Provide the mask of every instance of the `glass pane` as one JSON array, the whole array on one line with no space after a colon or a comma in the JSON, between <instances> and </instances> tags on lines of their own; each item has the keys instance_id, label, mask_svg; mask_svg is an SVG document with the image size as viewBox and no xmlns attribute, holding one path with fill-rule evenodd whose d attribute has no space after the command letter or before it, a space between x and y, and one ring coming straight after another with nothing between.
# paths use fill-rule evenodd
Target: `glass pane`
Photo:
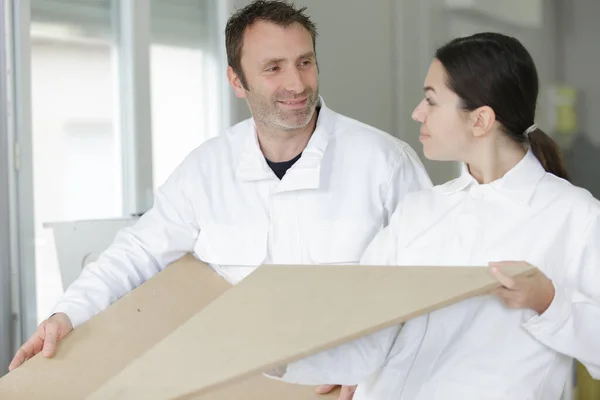
<instances>
[{"instance_id":1,"label":"glass pane","mask_svg":"<svg viewBox=\"0 0 600 400\"><path fill-rule=\"evenodd\" d=\"M155 188L161 185L180 162L195 148L211 137L216 135L221 127L221 65L218 54L220 36L215 24L216 18L216 0L191 0L176 2L165 0L153 0L151 4L151 26L152 42L150 51L151 67L151 90L153 157L153 179Z\"/></svg>"},{"instance_id":2,"label":"glass pane","mask_svg":"<svg viewBox=\"0 0 600 400\"><path fill-rule=\"evenodd\" d=\"M36 271L38 320L45 317L63 291L51 230L42 227L46 222L117 217L122 215L122 186L120 144L115 116L116 84L113 69L113 46L110 17L110 0L78 1L32 0L31 44L34 183L34 196L36 247Z\"/></svg>"}]
</instances>

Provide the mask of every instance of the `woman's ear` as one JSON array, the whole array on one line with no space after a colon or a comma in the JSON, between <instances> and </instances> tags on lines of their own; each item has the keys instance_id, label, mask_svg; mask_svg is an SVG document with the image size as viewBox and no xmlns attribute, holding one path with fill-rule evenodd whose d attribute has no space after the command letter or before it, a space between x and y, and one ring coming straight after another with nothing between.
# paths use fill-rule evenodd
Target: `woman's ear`
<instances>
[{"instance_id":1,"label":"woman's ear","mask_svg":"<svg viewBox=\"0 0 600 400\"><path fill-rule=\"evenodd\" d=\"M495 112L491 107L487 106L482 106L471 112L470 117L474 137L482 137L486 135L493 127L496 120Z\"/></svg>"}]
</instances>

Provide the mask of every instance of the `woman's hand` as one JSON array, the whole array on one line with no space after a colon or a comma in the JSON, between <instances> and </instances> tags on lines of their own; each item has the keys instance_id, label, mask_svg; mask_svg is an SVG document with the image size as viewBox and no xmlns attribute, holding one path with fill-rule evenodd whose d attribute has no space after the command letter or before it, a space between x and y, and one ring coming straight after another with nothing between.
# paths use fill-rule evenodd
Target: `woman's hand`
<instances>
[{"instance_id":1,"label":"woman's hand","mask_svg":"<svg viewBox=\"0 0 600 400\"><path fill-rule=\"evenodd\" d=\"M529 308L534 310L539 314L544 313L553 301L555 294L555 289L552 281L545 276L539 269L535 269L533 273L528 275L513 277L508 276L502 273L502 268L506 266L520 266L524 267L532 265L525 262L506 261L508 262L494 262L489 264L495 277L503 286L491 292L499 297L507 307L517 309Z\"/></svg>"}]
</instances>

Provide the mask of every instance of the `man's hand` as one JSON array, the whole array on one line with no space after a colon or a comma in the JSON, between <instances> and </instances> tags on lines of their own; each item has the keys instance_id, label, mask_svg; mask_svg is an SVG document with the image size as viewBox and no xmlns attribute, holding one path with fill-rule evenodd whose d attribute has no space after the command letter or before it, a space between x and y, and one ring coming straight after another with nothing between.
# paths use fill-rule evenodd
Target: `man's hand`
<instances>
[{"instance_id":1,"label":"man's hand","mask_svg":"<svg viewBox=\"0 0 600 400\"><path fill-rule=\"evenodd\" d=\"M535 310L539 314L544 313L553 301L555 294L555 290L552 281L545 276L542 272L537 269L531 274L526 276L510 277L501 272L502 266L530 266L530 264L523 262L498 262L489 264L492 269L492 273L503 286L491 292L499 297L507 307L511 308L520 309L527 308Z\"/></svg>"},{"instance_id":2,"label":"man's hand","mask_svg":"<svg viewBox=\"0 0 600 400\"><path fill-rule=\"evenodd\" d=\"M338 400L352 400L357 386L341 386L341 391ZM326 394L330 393L339 387L339 385L322 385L316 388L316 392L319 394Z\"/></svg>"},{"instance_id":3,"label":"man's hand","mask_svg":"<svg viewBox=\"0 0 600 400\"><path fill-rule=\"evenodd\" d=\"M22 347L17 352L9 366L10 372L41 351L45 357L51 357L55 354L57 342L66 336L73 328L71 321L65 313L57 313L41 323L34 333Z\"/></svg>"}]
</instances>

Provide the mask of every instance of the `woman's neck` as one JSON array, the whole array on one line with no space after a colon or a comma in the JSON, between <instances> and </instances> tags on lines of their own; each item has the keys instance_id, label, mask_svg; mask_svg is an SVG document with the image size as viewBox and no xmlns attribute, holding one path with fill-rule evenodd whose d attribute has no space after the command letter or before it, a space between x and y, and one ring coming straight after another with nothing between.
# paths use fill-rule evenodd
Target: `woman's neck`
<instances>
[{"instance_id":1,"label":"woman's neck","mask_svg":"<svg viewBox=\"0 0 600 400\"><path fill-rule=\"evenodd\" d=\"M515 167L524 157L527 151L524 146L507 138L501 138L498 142L490 144L486 146L484 145L477 151L477 155L467 162L467 164L470 174L481 184L488 184L503 177L509 171Z\"/></svg>"}]
</instances>

